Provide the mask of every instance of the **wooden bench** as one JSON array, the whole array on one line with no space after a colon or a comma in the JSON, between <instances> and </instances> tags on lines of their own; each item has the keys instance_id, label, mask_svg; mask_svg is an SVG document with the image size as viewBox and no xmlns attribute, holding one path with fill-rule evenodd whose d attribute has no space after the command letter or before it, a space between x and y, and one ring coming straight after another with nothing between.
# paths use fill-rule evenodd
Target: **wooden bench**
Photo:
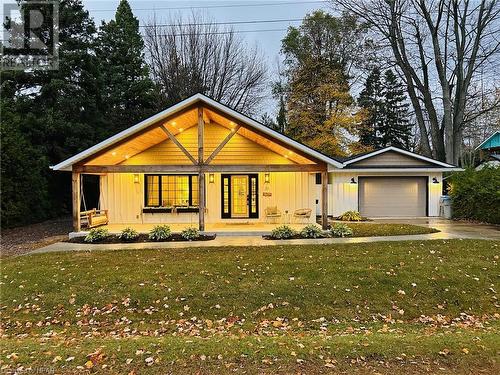
<instances>
[{"instance_id":1,"label":"wooden bench","mask_svg":"<svg viewBox=\"0 0 500 375\"><path fill-rule=\"evenodd\" d=\"M81 226L87 228L92 228L108 224L109 220L108 215L108 210L103 210L91 209L93 210L82 211L80 214L80 218Z\"/></svg>"}]
</instances>

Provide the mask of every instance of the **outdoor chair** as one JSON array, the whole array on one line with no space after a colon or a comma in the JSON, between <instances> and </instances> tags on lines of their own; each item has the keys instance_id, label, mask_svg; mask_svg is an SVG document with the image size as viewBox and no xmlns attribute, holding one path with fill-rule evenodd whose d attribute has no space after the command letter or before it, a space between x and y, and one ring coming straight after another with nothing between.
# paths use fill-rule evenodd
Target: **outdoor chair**
<instances>
[{"instance_id":1,"label":"outdoor chair","mask_svg":"<svg viewBox=\"0 0 500 375\"><path fill-rule=\"evenodd\" d=\"M84 211L80 213L81 227L92 228L108 224L109 220L108 215L108 210L101 210L91 209L93 210Z\"/></svg>"},{"instance_id":2,"label":"outdoor chair","mask_svg":"<svg viewBox=\"0 0 500 375\"><path fill-rule=\"evenodd\" d=\"M313 209L307 208L302 208L304 209L299 209L295 210L293 214L293 218L294 222L305 222L303 221L308 222L311 216L312 210Z\"/></svg>"},{"instance_id":3,"label":"outdoor chair","mask_svg":"<svg viewBox=\"0 0 500 375\"><path fill-rule=\"evenodd\" d=\"M265 213L266 224L272 221L276 222L282 215L281 211L276 207L278 206L269 206L271 207L266 207L264 211Z\"/></svg>"}]
</instances>

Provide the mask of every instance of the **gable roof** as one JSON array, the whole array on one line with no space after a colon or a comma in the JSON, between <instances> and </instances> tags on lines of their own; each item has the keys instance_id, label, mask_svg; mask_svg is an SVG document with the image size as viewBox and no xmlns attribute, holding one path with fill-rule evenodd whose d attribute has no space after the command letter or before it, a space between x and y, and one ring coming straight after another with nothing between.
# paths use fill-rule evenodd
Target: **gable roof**
<instances>
[{"instance_id":1,"label":"gable roof","mask_svg":"<svg viewBox=\"0 0 500 375\"><path fill-rule=\"evenodd\" d=\"M289 137L266 126L239 112L210 98L205 95L198 93L152 116L81 152L49 168L58 171L67 171L71 170L72 165L81 161L125 139L126 139L160 121L196 103L200 102L217 109L243 123L249 127L259 131L288 145L318 160L322 161L331 166L338 168L343 168L343 164L339 161L290 138Z\"/></svg>"},{"instance_id":2,"label":"gable roof","mask_svg":"<svg viewBox=\"0 0 500 375\"><path fill-rule=\"evenodd\" d=\"M393 146L390 146L385 148L379 149L369 152L358 155L353 156L344 160L344 167L349 168L349 166L360 161L388 152L394 152L411 157L418 160L426 162L437 168L442 168L459 170L456 166L446 163L430 158L414 153L410 151L398 148Z\"/></svg>"},{"instance_id":3,"label":"gable roof","mask_svg":"<svg viewBox=\"0 0 500 375\"><path fill-rule=\"evenodd\" d=\"M476 147L476 150L481 149L486 149L500 147L500 131L496 131L482 142L479 146Z\"/></svg>"}]
</instances>

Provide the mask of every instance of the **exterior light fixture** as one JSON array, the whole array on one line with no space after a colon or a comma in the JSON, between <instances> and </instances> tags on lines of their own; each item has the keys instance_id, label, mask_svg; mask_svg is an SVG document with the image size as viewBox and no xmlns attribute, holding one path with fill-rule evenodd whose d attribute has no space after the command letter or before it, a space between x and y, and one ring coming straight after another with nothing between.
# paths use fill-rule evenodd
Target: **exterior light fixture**
<instances>
[{"instance_id":1,"label":"exterior light fixture","mask_svg":"<svg viewBox=\"0 0 500 375\"><path fill-rule=\"evenodd\" d=\"M357 184L357 182L354 177L352 179L351 177L350 183L353 184Z\"/></svg>"},{"instance_id":2,"label":"exterior light fixture","mask_svg":"<svg viewBox=\"0 0 500 375\"><path fill-rule=\"evenodd\" d=\"M112 156L116 156L116 152L114 151L110 154L112 154Z\"/></svg>"},{"instance_id":3,"label":"exterior light fixture","mask_svg":"<svg viewBox=\"0 0 500 375\"><path fill-rule=\"evenodd\" d=\"M138 184L139 182L139 174L134 174L134 183Z\"/></svg>"},{"instance_id":4,"label":"exterior light fixture","mask_svg":"<svg viewBox=\"0 0 500 375\"><path fill-rule=\"evenodd\" d=\"M130 156L129 155L125 155L125 159L129 159Z\"/></svg>"},{"instance_id":5,"label":"exterior light fixture","mask_svg":"<svg viewBox=\"0 0 500 375\"><path fill-rule=\"evenodd\" d=\"M211 173L209 175L209 183L214 183L214 175L215 174Z\"/></svg>"},{"instance_id":6,"label":"exterior light fixture","mask_svg":"<svg viewBox=\"0 0 500 375\"><path fill-rule=\"evenodd\" d=\"M270 173L265 173L264 177L264 181L265 183L269 183L270 181Z\"/></svg>"},{"instance_id":7,"label":"exterior light fixture","mask_svg":"<svg viewBox=\"0 0 500 375\"><path fill-rule=\"evenodd\" d=\"M435 176L432 180L433 185L434 184L438 184L439 182L437 178Z\"/></svg>"},{"instance_id":8,"label":"exterior light fixture","mask_svg":"<svg viewBox=\"0 0 500 375\"><path fill-rule=\"evenodd\" d=\"M179 132L182 132L184 129L183 128L179 128Z\"/></svg>"}]
</instances>

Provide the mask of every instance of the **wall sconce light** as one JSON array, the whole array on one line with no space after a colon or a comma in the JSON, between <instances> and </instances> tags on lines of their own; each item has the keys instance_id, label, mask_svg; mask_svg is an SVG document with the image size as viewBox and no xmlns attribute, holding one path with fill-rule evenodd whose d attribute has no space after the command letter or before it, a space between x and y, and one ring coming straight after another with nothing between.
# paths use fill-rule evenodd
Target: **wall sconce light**
<instances>
[{"instance_id":1,"label":"wall sconce light","mask_svg":"<svg viewBox=\"0 0 500 375\"><path fill-rule=\"evenodd\" d=\"M138 184L139 182L139 174L134 174L134 183Z\"/></svg>"},{"instance_id":2,"label":"wall sconce light","mask_svg":"<svg viewBox=\"0 0 500 375\"><path fill-rule=\"evenodd\" d=\"M264 177L264 181L265 183L269 183L270 181L270 173L265 173Z\"/></svg>"},{"instance_id":3,"label":"wall sconce light","mask_svg":"<svg viewBox=\"0 0 500 375\"><path fill-rule=\"evenodd\" d=\"M211 173L209 175L209 183L214 183L214 175L215 174Z\"/></svg>"},{"instance_id":4,"label":"wall sconce light","mask_svg":"<svg viewBox=\"0 0 500 375\"><path fill-rule=\"evenodd\" d=\"M352 179L351 177L350 184L357 184L357 182L354 177Z\"/></svg>"},{"instance_id":5,"label":"wall sconce light","mask_svg":"<svg viewBox=\"0 0 500 375\"><path fill-rule=\"evenodd\" d=\"M439 182L437 178L435 176L432 180L433 185L434 184L438 184Z\"/></svg>"}]
</instances>

